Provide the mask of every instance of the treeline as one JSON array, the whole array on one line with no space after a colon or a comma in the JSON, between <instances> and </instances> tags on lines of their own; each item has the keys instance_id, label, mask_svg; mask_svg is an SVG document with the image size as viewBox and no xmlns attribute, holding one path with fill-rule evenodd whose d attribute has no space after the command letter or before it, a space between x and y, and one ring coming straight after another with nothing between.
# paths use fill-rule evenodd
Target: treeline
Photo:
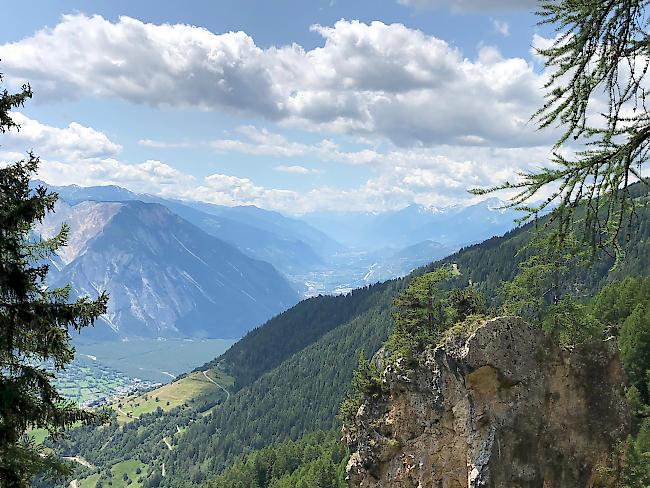
<instances>
[{"instance_id":1,"label":"treeline","mask_svg":"<svg viewBox=\"0 0 650 488\"><path fill-rule=\"evenodd\" d=\"M265 372L270 370L292 355L316 341L328 332L377 305L375 296L391 283L374 285L354 290L350 294L335 296L319 296L305 300L250 332L220 356L201 367L196 371L211 368L218 368L235 379L234 389L238 390L252 383Z\"/></svg>"},{"instance_id":2,"label":"treeline","mask_svg":"<svg viewBox=\"0 0 650 488\"><path fill-rule=\"evenodd\" d=\"M307 435L298 441L288 441L256 451L243 459L235 462L215 478L204 484L202 488L343 488L347 486L345 482L345 467L348 457L347 451L340 440L340 433L336 431L324 432L318 431Z\"/></svg>"}]
</instances>

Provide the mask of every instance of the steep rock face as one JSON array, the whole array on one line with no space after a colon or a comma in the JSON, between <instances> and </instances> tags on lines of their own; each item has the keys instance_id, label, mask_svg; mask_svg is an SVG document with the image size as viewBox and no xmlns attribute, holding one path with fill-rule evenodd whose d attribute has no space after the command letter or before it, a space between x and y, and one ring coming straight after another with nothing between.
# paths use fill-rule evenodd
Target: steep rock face
<instances>
[{"instance_id":1,"label":"steep rock face","mask_svg":"<svg viewBox=\"0 0 650 488\"><path fill-rule=\"evenodd\" d=\"M606 465L615 444L626 436L630 423L624 395L625 377L613 342L600 342L577 347L570 351L560 348L541 331L517 318L504 317L488 321L467 339L450 338L444 346L424 355L416 371L404 372L392 366L386 367L383 378L387 393L379 400L365 402L358 411L354 425L346 428L345 436L352 452L347 472L350 486L368 488L400 488L523 487L558 488L598 486L598 469Z\"/></svg>"},{"instance_id":2,"label":"steep rock face","mask_svg":"<svg viewBox=\"0 0 650 488\"><path fill-rule=\"evenodd\" d=\"M36 225L36 232L46 238L51 238L59 232L62 224L67 223L69 227L69 233L66 245L58 250L58 255L65 266L85 252L89 242L102 232L105 226L120 209L123 205L114 202L106 203L88 201L72 206L63 201L57 201L55 208L55 212L48 214L44 220Z\"/></svg>"}]
</instances>

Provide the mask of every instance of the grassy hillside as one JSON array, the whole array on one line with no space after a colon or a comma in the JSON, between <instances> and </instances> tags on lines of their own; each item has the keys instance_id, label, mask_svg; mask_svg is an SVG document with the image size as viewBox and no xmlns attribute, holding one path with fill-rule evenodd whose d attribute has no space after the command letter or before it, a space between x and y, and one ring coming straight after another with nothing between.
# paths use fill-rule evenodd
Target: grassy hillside
<instances>
[{"instance_id":1,"label":"grassy hillside","mask_svg":"<svg viewBox=\"0 0 650 488\"><path fill-rule=\"evenodd\" d=\"M129 422L138 419L144 415L156 412L158 408L166 412L178 407L200 409L202 405L210 407L224 400L226 394L219 385L227 390L232 389L233 379L215 370L207 372L202 370L190 374L176 381L146 393L138 395L126 396L110 404L110 406L117 414L117 421L121 423Z\"/></svg>"}]
</instances>

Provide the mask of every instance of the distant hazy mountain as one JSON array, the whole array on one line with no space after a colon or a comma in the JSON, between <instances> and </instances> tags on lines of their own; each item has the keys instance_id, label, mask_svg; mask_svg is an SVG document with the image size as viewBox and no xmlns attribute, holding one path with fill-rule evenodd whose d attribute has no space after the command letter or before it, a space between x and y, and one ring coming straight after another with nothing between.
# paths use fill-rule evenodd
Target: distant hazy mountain
<instances>
[{"instance_id":1,"label":"distant hazy mountain","mask_svg":"<svg viewBox=\"0 0 650 488\"><path fill-rule=\"evenodd\" d=\"M50 190L58 193L60 198L68 203L73 204L85 201L113 201L113 202L139 199L137 194L121 187L113 185L82 187L77 185L55 186L39 180L35 180L31 183L33 187L41 184L45 186Z\"/></svg>"},{"instance_id":2,"label":"distant hazy mountain","mask_svg":"<svg viewBox=\"0 0 650 488\"><path fill-rule=\"evenodd\" d=\"M416 262L420 264L415 265L427 264L431 262L445 257L456 250L437 242L430 240L426 240L421 242L408 246L393 254L391 258L398 261L403 261L411 263Z\"/></svg>"},{"instance_id":3,"label":"distant hazy mountain","mask_svg":"<svg viewBox=\"0 0 650 488\"><path fill-rule=\"evenodd\" d=\"M71 204L87 201L118 202L135 200L162 204L180 216L212 235L228 242L250 256L268 262L287 275L303 272L321 264L331 254L339 250L341 246L322 232L299 220L286 217L276 212L264 210L253 206L230 207L197 202L166 199L146 194L138 194L117 186L105 186L81 187L73 185L58 187L43 183L58 194L61 199Z\"/></svg>"},{"instance_id":4,"label":"distant hazy mountain","mask_svg":"<svg viewBox=\"0 0 650 488\"><path fill-rule=\"evenodd\" d=\"M372 249L387 247L399 248L413 245L426 241L434 241L451 248L457 248L484 240L495 235L501 234L515 227L515 219L520 215L515 211L501 208L502 202L497 199L489 199L471 206L457 206L438 208L429 208L418 205L412 205L399 210L376 214L368 213L316 213L304 215L304 220L346 245Z\"/></svg>"},{"instance_id":5,"label":"distant hazy mountain","mask_svg":"<svg viewBox=\"0 0 650 488\"><path fill-rule=\"evenodd\" d=\"M196 208L210 214L231 219L237 221L247 222L251 226L271 232L277 235L288 236L306 243L311 247L321 256L327 256L342 249L342 245L330 237L325 233L302 220L288 217L274 211L265 210L255 206L239 206L229 207L200 202L183 202L183 204Z\"/></svg>"},{"instance_id":6,"label":"distant hazy mountain","mask_svg":"<svg viewBox=\"0 0 650 488\"><path fill-rule=\"evenodd\" d=\"M430 208L414 205L402 209L382 213L340 212L324 212L308 214L299 219L286 217L279 213L250 206L229 207L201 202L182 201L135 193L116 186L80 187L72 185L52 188L68 203L91 201L111 202L138 201L159 203L207 233L231 244L250 257L268 262L285 275L297 291L306 296L324 293L341 293L353 288L407 274L414 268L440 258L462 247L505 232L515 227L516 212L500 209L501 202L494 198L469 207L458 206L439 208Z\"/></svg>"},{"instance_id":7,"label":"distant hazy mountain","mask_svg":"<svg viewBox=\"0 0 650 488\"><path fill-rule=\"evenodd\" d=\"M191 206L171 200L161 201L164 205L175 213L203 230L209 234L224 240L235 246L249 256L268 262L288 276L293 275L323 264L325 257L317 253L312 246L290 233L284 234L246 223L246 218L234 219L220 215L209 214Z\"/></svg>"},{"instance_id":8,"label":"distant hazy mountain","mask_svg":"<svg viewBox=\"0 0 650 488\"><path fill-rule=\"evenodd\" d=\"M104 320L85 335L97 337L160 336L193 336L221 338L237 337L297 302L299 297L283 276L268 263L250 258L231 245L210 235L178 216L162 205L135 201L119 202L94 202L86 201L72 206L60 201L55 213L44 222L39 231L46 235L51 234L63 220L71 227L70 244L61 252L50 282L56 285L71 283L75 292L80 295L96 295L98 290L107 290L110 294L109 310Z\"/></svg>"}]
</instances>

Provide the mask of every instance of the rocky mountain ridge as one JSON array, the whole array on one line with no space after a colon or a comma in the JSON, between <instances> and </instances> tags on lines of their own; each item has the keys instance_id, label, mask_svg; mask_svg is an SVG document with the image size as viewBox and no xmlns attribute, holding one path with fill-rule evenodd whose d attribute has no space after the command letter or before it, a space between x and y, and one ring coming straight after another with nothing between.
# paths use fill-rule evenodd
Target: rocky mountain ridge
<instances>
[{"instance_id":1,"label":"rocky mountain ridge","mask_svg":"<svg viewBox=\"0 0 650 488\"><path fill-rule=\"evenodd\" d=\"M386 365L382 375L385 394L378 400L367 399L357 413L353 424L345 427L345 437L352 453L347 468L350 487L366 488L421 488L534 487L555 488L599 486L599 472L610 463L610 456L618 442L626 438L630 428L629 410L624 395L625 377L614 341L588 343L570 350L561 348L541 330L515 317L502 317L486 322L467 338L451 336L443 345L420 357L420 365L413 370L397 365Z\"/></svg>"},{"instance_id":2,"label":"rocky mountain ridge","mask_svg":"<svg viewBox=\"0 0 650 488\"><path fill-rule=\"evenodd\" d=\"M200 202L183 201L134 192L114 185L85 187L75 185L53 186L36 180L33 185L43 184L59 195L60 200L74 206L86 202L102 202L106 203L138 201L163 205L171 211L211 235L229 243L252 258L268 262L286 275L322 264L325 256L340 249L340 245L321 232L301 221L284 216L278 213L251 206L230 207Z\"/></svg>"}]
</instances>

